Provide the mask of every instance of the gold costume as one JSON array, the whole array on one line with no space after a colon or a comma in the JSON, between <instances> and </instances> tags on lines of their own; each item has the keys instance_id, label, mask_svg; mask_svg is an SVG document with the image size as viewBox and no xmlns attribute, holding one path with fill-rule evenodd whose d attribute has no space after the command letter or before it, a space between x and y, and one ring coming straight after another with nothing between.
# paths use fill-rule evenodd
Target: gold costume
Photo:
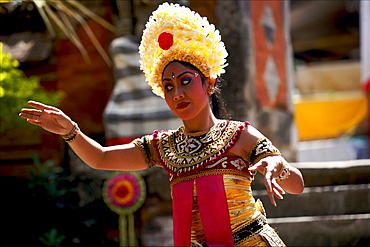
<instances>
[{"instance_id":1,"label":"gold costume","mask_svg":"<svg viewBox=\"0 0 370 247\"><path fill-rule=\"evenodd\" d=\"M221 120L207 132L194 135L185 134L183 126L174 131L155 132L152 136L148 136L135 140L134 144L139 147L150 166L155 164L161 166L168 171L174 204L175 245L209 246L217 244L239 246L285 246L275 231L267 223L262 204L254 199L252 195L251 184L254 176L248 170L249 164L245 159L229 154L229 150L233 147L238 140L241 132L249 123ZM224 231L229 231L233 243L220 241L216 234L225 234ZM200 202L201 196L206 196L210 193L214 193L207 202ZM205 214L209 209L216 213L212 216ZM223 224L219 233L216 226L219 222ZM213 188L217 189L218 184L222 189L216 192L212 192ZM189 221L188 226L192 229L188 232L186 228L187 223L182 221ZM205 223L209 224L211 222L211 227L206 228ZM226 201L224 210L221 203ZM202 211L200 207L207 208ZM177 199L182 202L176 203ZM186 213L190 210L190 214ZM209 240L213 238L217 240Z\"/></svg>"}]
</instances>

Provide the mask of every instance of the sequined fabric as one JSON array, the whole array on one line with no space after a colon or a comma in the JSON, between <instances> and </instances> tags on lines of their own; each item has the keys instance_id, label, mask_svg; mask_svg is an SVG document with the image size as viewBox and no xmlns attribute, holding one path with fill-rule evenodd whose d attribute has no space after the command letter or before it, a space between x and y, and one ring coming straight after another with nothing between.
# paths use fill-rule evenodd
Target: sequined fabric
<instances>
[{"instance_id":1,"label":"sequined fabric","mask_svg":"<svg viewBox=\"0 0 370 247\"><path fill-rule=\"evenodd\" d=\"M251 179L246 177L229 175L224 175L224 183L229 210L230 222L232 230L236 229L249 221L261 216L261 212L258 211L255 206L255 200L252 195L251 186ZM205 246L205 239L197 201L196 188L196 184L194 184L194 192L193 201L191 238L192 246ZM268 246L261 236L257 233L250 238L237 241L235 246Z\"/></svg>"},{"instance_id":2,"label":"sequined fabric","mask_svg":"<svg viewBox=\"0 0 370 247\"><path fill-rule=\"evenodd\" d=\"M273 229L268 225L265 217L252 195L251 186L253 175L248 171L249 163L241 157L228 154L239 138L240 134L249 123L243 122L221 120L207 132L196 135L186 135L183 127L173 131L154 132L145 150L141 140L137 146L142 149L149 162L153 161L151 157L158 157L154 162L161 165L168 173L172 191L175 223L174 236L175 243L188 246L189 240L193 246L206 246L206 233L208 243L216 240L215 244L221 244L230 240L234 246L267 246L272 243L272 246L285 246ZM149 151L154 150L156 155ZM227 232L225 236L219 237Z\"/></svg>"},{"instance_id":3,"label":"sequined fabric","mask_svg":"<svg viewBox=\"0 0 370 247\"><path fill-rule=\"evenodd\" d=\"M158 152L161 165L170 173L170 179L180 177L188 176L202 170L207 166L219 160L222 156L226 155L239 138L241 132L248 123L233 121L221 120L216 124L207 132L200 134L186 134L184 126L174 131L159 132L153 134L156 148L157 153Z\"/></svg>"}]
</instances>

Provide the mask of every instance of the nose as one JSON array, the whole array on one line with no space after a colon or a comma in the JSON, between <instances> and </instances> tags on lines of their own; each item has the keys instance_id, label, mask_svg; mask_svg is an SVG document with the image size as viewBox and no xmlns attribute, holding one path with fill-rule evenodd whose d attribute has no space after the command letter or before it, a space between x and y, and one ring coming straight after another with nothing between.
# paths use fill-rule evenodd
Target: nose
<instances>
[{"instance_id":1,"label":"nose","mask_svg":"<svg viewBox=\"0 0 370 247\"><path fill-rule=\"evenodd\" d=\"M180 100L184 98L184 94L183 91L178 88L177 87L174 95L174 101L176 101Z\"/></svg>"}]
</instances>

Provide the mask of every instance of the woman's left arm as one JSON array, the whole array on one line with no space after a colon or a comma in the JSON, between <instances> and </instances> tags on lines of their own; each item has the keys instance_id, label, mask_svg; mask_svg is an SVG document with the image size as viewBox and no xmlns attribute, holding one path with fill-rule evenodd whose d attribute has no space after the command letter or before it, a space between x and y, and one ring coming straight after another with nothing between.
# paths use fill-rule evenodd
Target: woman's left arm
<instances>
[{"instance_id":1,"label":"woman's left arm","mask_svg":"<svg viewBox=\"0 0 370 247\"><path fill-rule=\"evenodd\" d=\"M296 168L290 165L281 155L279 150L275 147L272 144L267 138L256 129L249 125L242 133L240 139L237 143L234 152L243 156L252 164L249 168L249 171L258 171L264 175L264 183L268 193L271 203L276 206L275 197L279 199L283 199L282 195L286 192L294 194L302 193L304 186L304 181L301 172Z\"/></svg>"},{"instance_id":2,"label":"woman's left arm","mask_svg":"<svg viewBox=\"0 0 370 247\"><path fill-rule=\"evenodd\" d=\"M275 198L283 199L282 194L285 194L284 190L285 191L292 194L299 194L303 192L304 186L304 182L303 177L300 171L296 167L291 166L282 156L279 155L275 156L268 156L262 159L258 162L249 168L250 171L258 171L264 175L264 183L266 187L271 203L276 206Z\"/></svg>"}]
</instances>

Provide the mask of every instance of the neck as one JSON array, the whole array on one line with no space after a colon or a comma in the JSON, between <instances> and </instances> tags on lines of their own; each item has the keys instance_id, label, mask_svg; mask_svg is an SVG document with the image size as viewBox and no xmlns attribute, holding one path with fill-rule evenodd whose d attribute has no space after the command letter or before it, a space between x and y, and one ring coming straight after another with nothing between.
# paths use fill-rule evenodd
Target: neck
<instances>
[{"instance_id":1,"label":"neck","mask_svg":"<svg viewBox=\"0 0 370 247\"><path fill-rule=\"evenodd\" d=\"M195 133L205 131L207 131L216 124L218 120L217 119L213 114L210 114L208 118L185 120L183 120L183 122L185 129L185 133Z\"/></svg>"}]
</instances>

